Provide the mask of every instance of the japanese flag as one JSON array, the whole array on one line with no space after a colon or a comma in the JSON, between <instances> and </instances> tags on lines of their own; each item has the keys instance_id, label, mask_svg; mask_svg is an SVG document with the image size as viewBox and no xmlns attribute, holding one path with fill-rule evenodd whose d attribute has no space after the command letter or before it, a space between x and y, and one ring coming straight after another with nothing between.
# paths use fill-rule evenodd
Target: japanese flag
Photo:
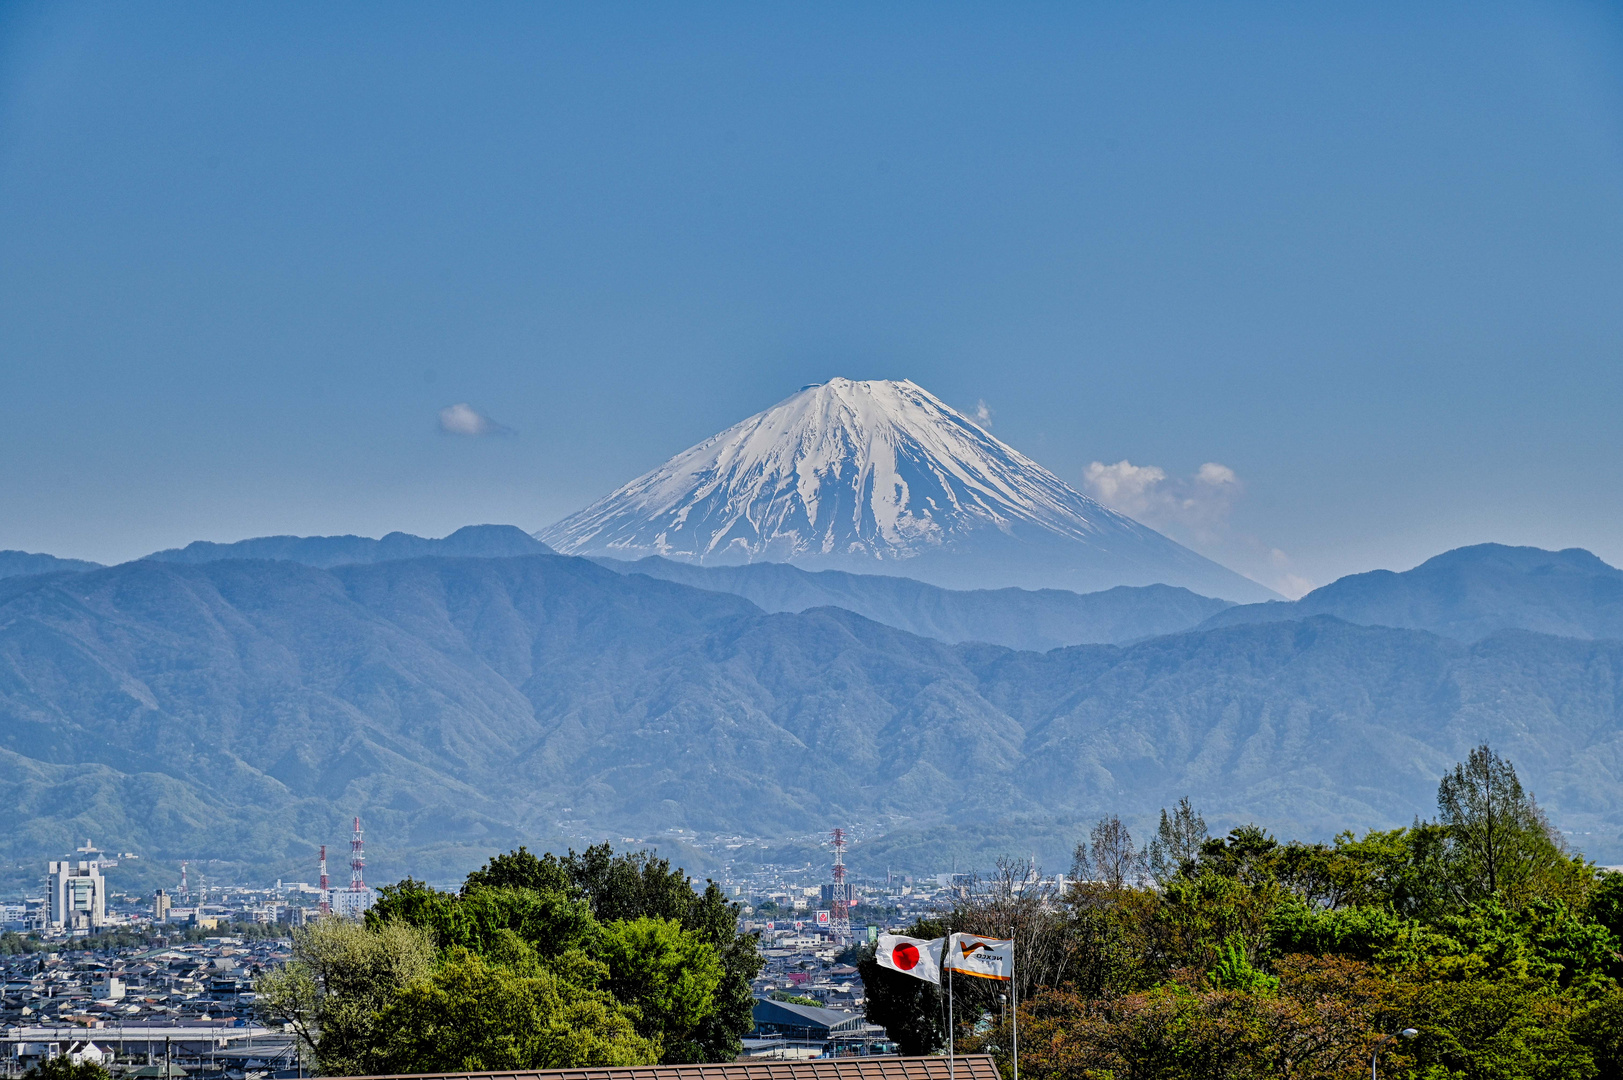
<instances>
[{"instance_id":1,"label":"japanese flag","mask_svg":"<svg viewBox=\"0 0 1623 1080\"><path fill-rule=\"evenodd\" d=\"M945 939L940 938L927 940L897 935L881 934L877 938L876 958L880 966L907 975L929 982L939 984L941 955Z\"/></svg>"}]
</instances>

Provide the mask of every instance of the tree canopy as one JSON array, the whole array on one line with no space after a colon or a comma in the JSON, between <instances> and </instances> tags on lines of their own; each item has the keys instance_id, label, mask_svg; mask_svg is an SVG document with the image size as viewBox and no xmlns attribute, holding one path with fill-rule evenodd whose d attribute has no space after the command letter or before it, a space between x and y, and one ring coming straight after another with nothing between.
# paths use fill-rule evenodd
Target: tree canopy
<instances>
[{"instance_id":1,"label":"tree canopy","mask_svg":"<svg viewBox=\"0 0 1623 1080\"><path fill-rule=\"evenodd\" d=\"M1007 863L937 919L920 921L909 932L926 938L959 931L1016 939L1022 1077L1034 1080L1321 1078L1368 1075L1370 1053L1381 1044L1381 1076L1439 1080L1582 1080L1623 1075L1623 874L1605 874L1567 851L1507 762L1482 746L1441 781L1438 820L1321 843L1282 842L1254 825L1213 838L1188 800L1163 814L1154 839L1139 849L1115 816L1104 818L1077 848L1074 879L1061 894L1027 863ZM860 963L871 1021L883 1024L905 1052L930 1053L946 1042L946 1009L938 987L879 968L869 949ZM1007 1063L1012 1033L1004 986L961 978L952 987L959 1050L986 1049ZM1382 1041L1407 1026L1419 1030L1414 1040Z\"/></svg>"},{"instance_id":2,"label":"tree canopy","mask_svg":"<svg viewBox=\"0 0 1623 1080\"><path fill-rule=\"evenodd\" d=\"M535 856L523 848L493 858L452 893L410 879L383 888L363 924L328 918L295 933L293 962L258 982L260 1010L268 1017L292 1024L322 1072L329 1075L556 1068L732 1060L751 1025L750 983L761 966L754 937L737 933L737 912L713 882L697 893L684 873L646 852L616 855L606 843L577 854Z\"/></svg>"}]
</instances>

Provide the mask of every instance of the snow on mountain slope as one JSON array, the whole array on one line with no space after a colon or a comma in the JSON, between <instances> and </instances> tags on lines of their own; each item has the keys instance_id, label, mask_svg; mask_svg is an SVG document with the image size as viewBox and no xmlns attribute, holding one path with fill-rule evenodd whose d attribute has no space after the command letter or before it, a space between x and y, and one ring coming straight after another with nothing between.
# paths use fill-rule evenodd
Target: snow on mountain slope
<instances>
[{"instance_id":1,"label":"snow on mountain slope","mask_svg":"<svg viewBox=\"0 0 1623 1080\"><path fill-rule=\"evenodd\" d=\"M1272 598L1275 594L1086 497L911 381L856 381L838 378L811 387L699 444L535 536L565 554L640 558L651 555L712 566L767 561L906 576L953 588L1055 587L1089 591L1120 585L1171 584L1236 601Z\"/></svg>"}]
</instances>

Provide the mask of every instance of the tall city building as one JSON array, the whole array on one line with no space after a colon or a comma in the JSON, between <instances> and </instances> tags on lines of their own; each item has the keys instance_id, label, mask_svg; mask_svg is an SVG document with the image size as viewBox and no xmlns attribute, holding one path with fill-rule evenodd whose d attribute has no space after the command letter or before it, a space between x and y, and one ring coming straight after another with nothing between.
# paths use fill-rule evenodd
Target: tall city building
<instances>
[{"instance_id":1,"label":"tall city building","mask_svg":"<svg viewBox=\"0 0 1623 1080\"><path fill-rule=\"evenodd\" d=\"M97 861L59 862L48 862L49 924L71 930L93 930L106 923L106 884Z\"/></svg>"},{"instance_id":2,"label":"tall city building","mask_svg":"<svg viewBox=\"0 0 1623 1080\"><path fill-rule=\"evenodd\" d=\"M163 923L167 919L172 905L170 898L164 889L160 888L155 891L153 909L155 923Z\"/></svg>"}]
</instances>

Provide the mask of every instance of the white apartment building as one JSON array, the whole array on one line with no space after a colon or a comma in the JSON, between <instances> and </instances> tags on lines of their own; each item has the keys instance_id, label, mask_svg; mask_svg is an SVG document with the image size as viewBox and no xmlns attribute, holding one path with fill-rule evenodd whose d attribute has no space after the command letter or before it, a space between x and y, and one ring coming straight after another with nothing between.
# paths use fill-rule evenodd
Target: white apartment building
<instances>
[{"instance_id":1,"label":"white apartment building","mask_svg":"<svg viewBox=\"0 0 1623 1080\"><path fill-rule=\"evenodd\" d=\"M49 907L48 922L53 927L87 931L99 928L106 923L106 884L97 861L59 862L48 862L48 895Z\"/></svg>"}]
</instances>

